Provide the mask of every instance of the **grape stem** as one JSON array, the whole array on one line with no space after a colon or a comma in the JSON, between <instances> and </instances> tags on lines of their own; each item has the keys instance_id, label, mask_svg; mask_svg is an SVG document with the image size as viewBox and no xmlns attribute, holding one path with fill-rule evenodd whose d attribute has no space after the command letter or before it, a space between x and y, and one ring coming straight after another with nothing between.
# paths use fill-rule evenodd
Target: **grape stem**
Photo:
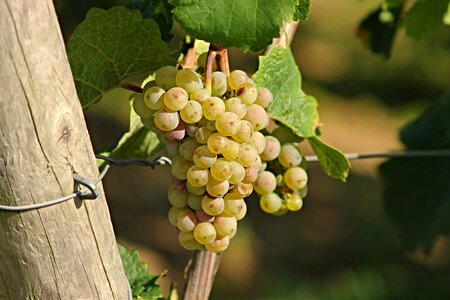
<instances>
[{"instance_id":1,"label":"grape stem","mask_svg":"<svg viewBox=\"0 0 450 300\"><path fill-rule=\"evenodd\" d=\"M285 48L289 47L295 35L299 23L300 22L297 21L288 23L285 22L281 31L280 32L280 37L273 40L272 44L267 47L265 51L265 55L267 55L275 46L279 46L280 45Z\"/></svg>"},{"instance_id":2,"label":"grape stem","mask_svg":"<svg viewBox=\"0 0 450 300\"><path fill-rule=\"evenodd\" d=\"M193 46L192 48L189 48L189 49L185 55L183 60L182 67L183 68L194 68L195 64L196 64L197 56L196 50Z\"/></svg>"},{"instance_id":3,"label":"grape stem","mask_svg":"<svg viewBox=\"0 0 450 300\"><path fill-rule=\"evenodd\" d=\"M142 93L143 89L141 87L133 85L134 84L127 83L123 83L118 86L120 87L137 93Z\"/></svg>"}]
</instances>

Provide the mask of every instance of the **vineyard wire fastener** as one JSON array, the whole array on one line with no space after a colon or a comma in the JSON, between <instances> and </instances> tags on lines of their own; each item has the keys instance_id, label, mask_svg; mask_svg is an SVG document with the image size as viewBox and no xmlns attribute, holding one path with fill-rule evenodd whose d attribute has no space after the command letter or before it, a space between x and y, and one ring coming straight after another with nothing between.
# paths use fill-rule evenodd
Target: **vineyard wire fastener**
<instances>
[{"instance_id":1,"label":"vineyard wire fastener","mask_svg":"<svg viewBox=\"0 0 450 300\"><path fill-rule=\"evenodd\" d=\"M153 170L156 166L161 165L171 164L171 160L169 158L162 156L152 161L141 159L121 160L115 159L101 155L96 155L96 157L103 160L107 163L99 175L91 181L88 180L82 177L77 174L73 174L73 177L76 191L69 195L49 201L27 205L0 205L0 210L7 211L21 212L38 209L51 206L73 199L77 198L81 200L93 200L98 199L99 193L97 185L104 177L108 171L111 165L119 166L122 167L134 165L145 166L150 166ZM78 186L83 186L82 190L78 190Z\"/></svg>"}]
</instances>

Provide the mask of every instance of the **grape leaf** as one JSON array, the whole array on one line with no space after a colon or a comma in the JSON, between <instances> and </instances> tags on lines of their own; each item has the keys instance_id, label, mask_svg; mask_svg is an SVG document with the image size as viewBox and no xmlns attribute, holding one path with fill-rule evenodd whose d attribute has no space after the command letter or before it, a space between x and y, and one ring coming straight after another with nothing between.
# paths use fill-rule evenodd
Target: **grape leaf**
<instances>
[{"instance_id":1,"label":"grape leaf","mask_svg":"<svg viewBox=\"0 0 450 300\"><path fill-rule=\"evenodd\" d=\"M110 151L100 153L103 155L119 159L138 158L147 159L161 149L162 147L155 133L143 126L140 118L134 111L131 106L130 113L130 124L129 131L124 134L116 145L114 145Z\"/></svg>"},{"instance_id":2,"label":"grape leaf","mask_svg":"<svg viewBox=\"0 0 450 300\"><path fill-rule=\"evenodd\" d=\"M121 84L126 77L140 73L153 71L164 65L173 64L177 62L170 56L174 53L161 38L157 24L152 19L142 19L140 12L136 10L130 11L126 8L117 6L107 10L93 8L87 13L86 18L74 31L67 44L67 51L81 104L85 108L101 99L102 95Z\"/></svg>"},{"instance_id":3,"label":"grape leaf","mask_svg":"<svg viewBox=\"0 0 450 300\"><path fill-rule=\"evenodd\" d=\"M338 150L330 146L323 142L317 137L308 137L307 139L318 158L322 169L326 174L334 178L339 179L345 182L349 172L351 165L347 158Z\"/></svg>"},{"instance_id":4,"label":"grape leaf","mask_svg":"<svg viewBox=\"0 0 450 300\"><path fill-rule=\"evenodd\" d=\"M307 20L309 16L311 4L311 0L300 0L300 2L296 8L296 10L294 14L294 20Z\"/></svg>"},{"instance_id":5,"label":"grape leaf","mask_svg":"<svg viewBox=\"0 0 450 300\"><path fill-rule=\"evenodd\" d=\"M167 0L137 0L128 4L127 7L131 10L136 9L140 11L144 19L151 19L155 20L158 25L161 32L161 36L164 41L168 43L172 40L173 36L171 32L173 24L172 16L172 12L173 6L169 4Z\"/></svg>"},{"instance_id":6,"label":"grape leaf","mask_svg":"<svg viewBox=\"0 0 450 300\"><path fill-rule=\"evenodd\" d=\"M268 107L267 111L270 117L282 123L293 130L299 137L309 137L315 135L315 128L319 120L317 109L317 102L315 98L304 93L301 88L301 75L295 62L295 60L290 49L278 46L273 48L267 56L261 56L259 68L252 78L257 85L266 87L272 91L274 98L272 104Z\"/></svg>"},{"instance_id":7,"label":"grape leaf","mask_svg":"<svg viewBox=\"0 0 450 300\"><path fill-rule=\"evenodd\" d=\"M384 199L386 213L398 228L404 247L409 250L419 247L423 247L427 250L431 249L432 243L435 237L440 234L447 234L450 230L450 158L395 158L387 161L380 166L380 171L384 184ZM401 141L411 150L436 149L450 149L450 93L439 98L437 102L414 121L402 130L400 135Z\"/></svg>"},{"instance_id":8,"label":"grape leaf","mask_svg":"<svg viewBox=\"0 0 450 300\"><path fill-rule=\"evenodd\" d=\"M403 3L398 4L393 4L389 6L389 11L392 15L393 21L384 23L380 21L380 14L382 11L381 7L369 14L359 25L357 31L357 36L361 42L370 48L372 52L383 55L385 58L389 58L390 56L395 36L397 32Z\"/></svg>"},{"instance_id":9,"label":"grape leaf","mask_svg":"<svg viewBox=\"0 0 450 300\"><path fill-rule=\"evenodd\" d=\"M443 18L447 10L449 4L449 0L419 0L414 5L406 14L404 18L403 25L408 35L413 38L418 40L422 40L437 34L441 28L444 28Z\"/></svg>"},{"instance_id":10,"label":"grape leaf","mask_svg":"<svg viewBox=\"0 0 450 300\"><path fill-rule=\"evenodd\" d=\"M160 286L155 282L159 279L160 275L150 275L148 271L147 265L140 260L139 254L136 250L132 251L119 244L117 244L124 268L124 270L131 288L132 292L133 298L150 300L163 299L163 297Z\"/></svg>"},{"instance_id":11,"label":"grape leaf","mask_svg":"<svg viewBox=\"0 0 450 300\"><path fill-rule=\"evenodd\" d=\"M273 38L279 36L280 29L284 21L292 21L299 0L284 0L280 1L262 0L231 0L227 1L219 0L171 0L170 3L176 7L173 11L174 18L190 36L227 47L236 47L245 50L259 51L271 43Z\"/></svg>"}]
</instances>

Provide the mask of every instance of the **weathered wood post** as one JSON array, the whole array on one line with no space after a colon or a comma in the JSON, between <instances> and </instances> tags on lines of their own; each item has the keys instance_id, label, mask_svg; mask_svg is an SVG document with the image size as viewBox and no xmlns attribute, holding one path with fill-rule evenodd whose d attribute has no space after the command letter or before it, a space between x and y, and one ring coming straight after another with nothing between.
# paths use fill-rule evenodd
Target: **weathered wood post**
<instances>
[{"instance_id":1,"label":"weathered wood post","mask_svg":"<svg viewBox=\"0 0 450 300\"><path fill-rule=\"evenodd\" d=\"M92 180L98 173L93 151L75 88L52 0L1 0L0 8L0 205L17 205L39 203L70 194L74 191L73 173ZM105 198L100 185L100 196L95 200L86 200L78 207L73 200L46 208L17 213L0 211L0 299L127 299L128 287L119 255Z\"/></svg>"}]
</instances>

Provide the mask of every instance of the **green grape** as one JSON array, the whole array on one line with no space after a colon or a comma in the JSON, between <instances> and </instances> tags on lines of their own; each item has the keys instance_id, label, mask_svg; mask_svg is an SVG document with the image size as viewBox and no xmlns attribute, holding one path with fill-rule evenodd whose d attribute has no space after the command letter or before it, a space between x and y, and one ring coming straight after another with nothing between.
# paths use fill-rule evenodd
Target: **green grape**
<instances>
[{"instance_id":1,"label":"green grape","mask_svg":"<svg viewBox=\"0 0 450 300\"><path fill-rule=\"evenodd\" d=\"M200 209L195 211L195 213L199 222L207 222L211 223L214 222L215 218L216 217L208 214L200 207Z\"/></svg>"},{"instance_id":2,"label":"green grape","mask_svg":"<svg viewBox=\"0 0 450 300\"><path fill-rule=\"evenodd\" d=\"M236 184L243 181L245 177L246 173L245 168L237 162L235 161L230 161L231 171L231 176L228 180L230 184Z\"/></svg>"},{"instance_id":3,"label":"green grape","mask_svg":"<svg viewBox=\"0 0 450 300\"><path fill-rule=\"evenodd\" d=\"M191 124L187 123L185 126L186 134L190 137L196 138L195 137L195 133L198 129L199 128L197 124Z\"/></svg>"},{"instance_id":4,"label":"green grape","mask_svg":"<svg viewBox=\"0 0 450 300\"><path fill-rule=\"evenodd\" d=\"M247 112L247 107L243 102L241 99L234 97L232 98L230 98L224 102L225 106L225 111L235 113L240 119L244 118Z\"/></svg>"},{"instance_id":5,"label":"green grape","mask_svg":"<svg viewBox=\"0 0 450 300\"><path fill-rule=\"evenodd\" d=\"M198 222L197 218L195 214L191 209L187 208L185 208L177 214L177 217L176 226L180 231L184 232L188 232L193 231L195 227Z\"/></svg>"},{"instance_id":6,"label":"green grape","mask_svg":"<svg viewBox=\"0 0 450 300\"><path fill-rule=\"evenodd\" d=\"M203 195L204 194L200 195L189 194L187 201L187 205L192 209L196 211L200 210L202 208L201 203L202 203Z\"/></svg>"},{"instance_id":7,"label":"green grape","mask_svg":"<svg viewBox=\"0 0 450 300\"><path fill-rule=\"evenodd\" d=\"M229 188L229 183L227 180L221 181L216 180L214 177L210 176L207 184L206 185L206 189L208 193L212 196L217 197L221 197L225 195L228 192Z\"/></svg>"},{"instance_id":8,"label":"green grape","mask_svg":"<svg viewBox=\"0 0 450 300\"><path fill-rule=\"evenodd\" d=\"M305 187L304 187L298 191L299 195L302 199L306 197L308 192L308 187L306 184Z\"/></svg>"},{"instance_id":9,"label":"green grape","mask_svg":"<svg viewBox=\"0 0 450 300\"><path fill-rule=\"evenodd\" d=\"M240 124L239 129L232 137L234 140L240 143L245 143L249 141L254 131L253 129L253 125L248 121L244 120L240 120Z\"/></svg>"},{"instance_id":10,"label":"green grape","mask_svg":"<svg viewBox=\"0 0 450 300\"><path fill-rule=\"evenodd\" d=\"M211 92L212 96L216 96L220 97L224 95L227 90L228 85L227 82L227 77L224 73L219 71L214 71L211 76L212 82Z\"/></svg>"},{"instance_id":11,"label":"green grape","mask_svg":"<svg viewBox=\"0 0 450 300\"><path fill-rule=\"evenodd\" d=\"M187 104L188 100L188 95L186 91L182 88L178 87L174 87L170 89L164 94L164 102L165 106L174 111L178 111L182 109Z\"/></svg>"},{"instance_id":12,"label":"green grape","mask_svg":"<svg viewBox=\"0 0 450 300\"><path fill-rule=\"evenodd\" d=\"M199 196L203 196L206 192L206 187L204 186L200 187L196 187L192 186L189 182L186 182L186 187L188 192L193 195ZM189 202L189 197L188 200Z\"/></svg>"},{"instance_id":13,"label":"green grape","mask_svg":"<svg viewBox=\"0 0 450 300\"><path fill-rule=\"evenodd\" d=\"M235 217L237 221L242 220L245 216L247 212L247 207L248 206L244 205L237 215L235 215ZM245 202L243 203L245 204Z\"/></svg>"},{"instance_id":14,"label":"green grape","mask_svg":"<svg viewBox=\"0 0 450 300\"><path fill-rule=\"evenodd\" d=\"M276 176L276 180L277 186L283 186L284 184L283 175L281 174L279 174Z\"/></svg>"},{"instance_id":15,"label":"green grape","mask_svg":"<svg viewBox=\"0 0 450 300\"><path fill-rule=\"evenodd\" d=\"M164 107L164 98L163 96L165 92L164 89L161 88L157 86L153 86L146 90L143 94L143 98L145 103L150 109L154 110L158 110Z\"/></svg>"},{"instance_id":16,"label":"green grape","mask_svg":"<svg viewBox=\"0 0 450 300\"><path fill-rule=\"evenodd\" d=\"M174 141L181 140L185 137L185 123L182 121L180 121L178 126L174 129L172 131L164 132L164 139Z\"/></svg>"},{"instance_id":17,"label":"green grape","mask_svg":"<svg viewBox=\"0 0 450 300\"><path fill-rule=\"evenodd\" d=\"M180 143L178 148L179 154L182 157L187 160L192 161L193 161L193 155L195 151L200 145L195 139L191 137L187 137Z\"/></svg>"},{"instance_id":18,"label":"green grape","mask_svg":"<svg viewBox=\"0 0 450 300\"><path fill-rule=\"evenodd\" d=\"M181 246L187 250L192 251L201 249L201 244L197 242L192 231L190 232L186 232L180 231L178 236L178 240Z\"/></svg>"},{"instance_id":19,"label":"green grape","mask_svg":"<svg viewBox=\"0 0 450 300\"><path fill-rule=\"evenodd\" d=\"M226 136L232 136L238 133L240 129L242 120L241 122L240 118L237 115L231 112L224 112L224 113L217 117L215 122L215 126L217 130L221 135Z\"/></svg>"},{"instance_id":20,"label":"green grape","mask_svg":"<svg viewBox=\"0 0 450 300\"><path fill-rule=\"evenodd\" d=\"M257 97L255 103L259 105L265 109L271 104L273 100L273 96L270 90L264 87L260 87L258 88L257 89Z\"/></svg>"},{"instance_id":21,"label":"green grape","mask_svg":"<svg viewBox=\"0 0 450 300\"><path fill-rule=\"evenodd\" d=\"M209 137L211 136L212 132L210 131L205 127L199 127L197 131L195 133L195 137L196 141L200 143L201 144L206 144Z\"/></svg>"},{"instance_id":22,"label":"green grape","mask_svg":"<svg viewBox=\"0 0 450 300\"><path fill-rule=\"evenodd\" d=\"M223 157L230 161L233 161L237 159L239 155L239 150L240 144L235 141L231 139L228 139L228 140L225 147L222 152Z\"/></svg>"},{"instance_id":23,"label":"green grape","mask_svg":"<svg viewBox=\"0 0 450 300\"><path fill-rule=\"evenodd\" d=\"M155 114L155 111L151 110L145 103L142 94L137 94L139 95L136 95L133 101L133 108L137 115L141 117L142 118L149 118Z\"/></svg>"},{"instance_id":24,"label":"green grape","mask_svg":"<svg viewBox=\"0 0 450 300\"><path fill-rule=\"evenodd\" d=\"M155 74L155 78L156 84L165 90L167 90L171 88L176 86L176 83L175 79L178 71L176 67L172 66L164 66L156 71Z\"/></svg>"},{"instance_id":25,"label":"green grape","mask_svg":"<svg viewBox=\"0 0 450 300\"><path fill-rule=\"evenodd\" d=\"M236 184L232 190L232 192L233 194L241 196L243 198L247 197L252 193L253 189L253 185L252 183L248 183L240 182Z\"/></svg>"},{"instance_id":26,"label":"green grape","mask_svg":"<svg viewBox=\"0 0 450 300\"><path fill-rule=\"evenodd\" d=\"M213 197L209 195L205 195L202 200L202 209L208 214L212 216L216 216L222 213L224 209L224 201L222 197Z\"/></svg>"},{"instance_id":27,"label":"green grape","mask_svg":"<svg viewBox=\"0 0 450 300\"><path fill-rule=\"evenodd\" d=\"M250 138L247 142L249 144L253 146L254 146L257 151L258 154L260 154L264 151L265 147L265 136L260 132L257 131L253 132Z\"/></svg>"},{"instance_id":28,"label":"green grape","mask_svg":"<svg viewBox=\"0 0 450 300\"><path fill-rule=\"evenodd\" d=\"M277 184L276 178L274 174L272 172L268 171L264 171L260 173L257 179L254 184L254 189L258 194L262 195L271 193L275 191Z\"/></svg>"},{"instance_id":29,"label":"green grape","mask_svg":"<svg viewBox=\"0 0 450 300\"><path fill-rule=\"evenodd\" d=\"M394 15L391 11L387 10L382 10L379 14L379 19L380 23L386 24L387 23L391 23L395 20L395 16Z\"/></svg>"},{"instance_id":30,"label":"green grape","mask_svg":"<svg viewBox=\"0 0 450 300\"><path fill-rule=\"evenodd\" d=\"M244 118L244 119L248 121L252 124L255 131L258 131L266 127L267 127L269 118L268 117L266 111L260 106L256 104L252 104L248 106L247 107L247 112Z\"/></svg>"},{"instance_id":31,"label":"green grape","mask_svg":"<svg viewBox=\"0 0 450 300\"><path fill-rule=\"evenodd\" d=\"M255 102L257 97L257 89L254 85L254 84L249 83L245 83L240 86L236 92L236 96L242 100L246 105L249 105Z\"/></svg>"},{"instance_id":32,"label":"green grape","mask_svg":"<svg viewBox=\"0 0 450 300\"><path fill-rule=\"evenodd\" d=\"M199 89L203 88L203 83L201 79L198 74L194 71L189 69L182 69L176 74L176 78L175 78L177 86L183 88L186 92L191 93L196 90Z\"/></svg>"},{"instance_id":33,"label":"green grape","mask_svg":"<svg viewBox=\"0 0 450 300\"><path fill-rule=\"evenodd\" d=\"M213 242L206 244L205 245L205 246L207 250L215 253L219 253L224 251L225 250L226 250L229 245L230 240L229 236L224 236L214 240Z\"/></svg>"},{"instance_id":34,"label":"green grape","mask_svg":"<svg viewBox=\"0 0 450 300\"><path fill-rule=\"evenodd\" d=\"M180 122L178 113L169 109L170 108L163 108L159 110L154 114L154 120L155 124L160 130L165 131L169 131L173 130L178 126Z\"/></svg>"},{"instance_id":35,"label":"green grape","mask_svg":"<svg viewBox=\"0 0 450 300\"><path fill-rule=\"evenodd\" d=\"M284 174L283 178L285 183L290 189L295 190L299 190L305 187L307 183L307 174L305 170L303 168L299 167L292 167L287 170Z\"/></svg>"},{"instance_id":36,"label":"green grape","mask_svg":"<svg viewBox=\"0 0 450 300\"><path fill-rule=\"evenodd\" d=\"M223 152L227 145L228 139L218 133L214 133L209 136L207 143L207 146L210 151L216 154L220 154Z\"/></svg>"},{"instance_id":37,"label":"green grape","mask_svg":"<svg viewBox=\"0 0 450 300\"><path fill-rule=\"evenodd\" d=\"M249 167L258 160L259 156L256 150L252 145L246 144L241 144L240 147L239 152L239 156L237 161L243 166L245 167Z\"/></svg>"},{"instance_id":38,"label":"green grape","mask_svg":"<svg viewBox=\"0 0 450 300\"><path fill-rule=\"evenodd\" d=\"M197 187L205 186L208 182L208 178L209 174L207 169L202 169L195 165L191 167L190 167L187 173L187 180L192 186Z\"/></svg>"},{"instance_id":39,"label":"green grape","mask_svg":"<svg viewBox=\"0 0 450 300\"><path fill-rule=\"evenodd\" d=\"M197 224L194 230L194 236L197 241L201 244L208 244L212 242L216 239L216 231L213 224L206 222L202 222Z\"/></svg>"},{"instance_id":40,"label":"green grape","mask_svg":"<svg viewBox=\"0 0 450 300\"><path fill-rule=\"evenodd\" d=\"M179 155L179 149L180 141L174 140L176 141L166 140L165 141L166 149L169 155L169 156L173 157Z\"/></svg>"},{"instance_id":41,"label":"green grape","mask_svg":"<svg viewBox=\"0 0 450 300\"><path fill-rule=\"evenodd\" d=\"M202 102L202 106L203 112L205 118L211 121L215 121L217 117L225 112L225 105L223 100L217 97L211 97Z\"/></svg>"},{"instance_id":42,"label":"green grape","mask_svg":"<svg viewBox=\"0 0 450 300\"><path fill-rule=\"evenodd\" d=\"M281 216L286 214L288 211L288 209L286 205L284 204L282 204L280 208L274 213L272 214L276 216Z\"/></svg>"},{"instance_id":43,"label":"green grape","mask_svg":"<svg viewBox=\"0 0 450 300\"><path fill-rule=\"evenodd\" d=\"M271 161L277 158L280 152L281 148L280 142L275 137L271 136L265 136L265 147L264 151L260 154L261 158L265 161Z\"/></svg>"},{"instance_id":44,"label":"green grape","mask_svg":"<svg viewBox=\"0 0 450 300\"><path fill-rule=\"evenodd\" d=\"M204 53L200 54L197 60L197 66L204 69L203 70L207 69L206 68L206 64L208 52L202 52ZM212 71L215 71L217 69L217 65L215 60L213 60L212 69Z\"/></svg>"},{"instance_id":45,"label":"green grape","mask_svg":"<svg viewBox=\"0 0 450 300\"><path fill-rule=\"evenodd\" d=\"M259 156L258 155L257 159L258 160L249 167L245 168L245 176L243 180L244 183L252 183L256 181L257 180L261 165L261 160Z\"/></svg>"},{"instance_id":46,"label":"green grape","mask_svg":"<svg viewBox=\"0 0 450 300\"><path fill-rule=\"evenodd\" d=\"M261 165L260 172L265 171L267 168L267 164L268 166L267 162L263 161L262 160Z\"/></svg>"},{"instance_id":47,"label":"green grape","mask_svg":"<svg viewBox=\"0 0 450 300\"><path fill-rule=\"evenodd\" d=\"M180 156L176 156L172 158L172 160L171 171L173 176L177 179L182 180L186 180L187 178L187 173L189 169L193 164L193 163L187 160L186 160Z\"/></svg>"},{"instance_id":48,"label":"green grape","mask_svg":"<svg viewBox=\"0 0 450 300\"><path fill-rule=\"evenodd\" d=\"M238 70L233 70L228 77L228 83L231 89L236 90L243 84L248 82L249 77L247 75L244 71Z\"/></svg>"},{"instance_id":49,"label":"green grape","mask_svg":"<svg viewBox=\"0 0 450 300\"><path fill-rule=\"evenodd\" d=\"M202 106L199 102L191 100L189 100L186 104L180 111L180 116L183 121L190 124L195 123L197 123L202 117Z\"/></svg>"},{"instance_id":50,"label":"green grape","mask_svg":"<svg viewBox=\"0 0 450 300\"><path fill-rule=\"evenodd\" d=\"M202 145L204 146L200 146L194 151L193 160L196 166L200 168L205 169L209 168L215 162L217 158L217 155L211 152L208 148L209 147Z\"/></svg>"},{"instance_id":51,"label":"green grape","mask_svg":"<svg viewBox=\"0 0 450 300\"><path fill-rule=\"evenodd\" d=\"M222 214L226 216L233 216L239 215L246 205L245 202L241 196L236 194L230 193L228 193L224 198L224 210Z\"/></svg>"},{"instance_id":52,"label":"green grape","mask_svg":"<svg viewBox=\"0 0 450 300\"><path fill-rule=\"evenodd\" d=\"M180 208L181 207L175 207L173 206L169 209L168 214L168 218L169 222L172 226L176 227L176 224L178 216L179 213L184 210L184 207Z\"/></svg>"},{"instance_id":53,"label":"green grape","mask_svg":"<svg viewBox=\"0 0 450 300\"><path fill-rule=\"evenodd\" d=\"M302 160L302 157L300 151L296 145L292 144L283 144L281 147L280 152L278 156L278 160L283 166L288 168L291 167L299 166Z\"/></svg>"},{"instance_id":54,"label":"green grape","mask_svg":"<svg viewBox=\"0 0 450 300\"><path fill-rule=\"evenodd\" d=\"M209 121L207 122L206 123L206 127L209 131L214 132L218 131L216 130L215 121Z\"/></svg>"},{"instance_id":55,"label":"green grape","mask_svg":"<svg viewBox=\"0 0 450 300\"><path fill-rule=\"evenodd\" d=\"M224 181L229 179L232 175L232 168L230 162L220 159L214 162L210 168L210 172L212 177L217 180L220 181Z\"/></svg>"},{"instance_id":56,"label":"green grape","mask_svg":"<svg viewBox=\"0 0 450 300\"><path fill-rule=\"evenodd\" d=\"M188 193L184 190L179 190L172 184L169 188L167 193L168 199L169 201L172 206L182 208L187 206Z\"/></svg>"},{"instance_id":57,"label":"green grape","mask_svg":"<svg viewBox=\"0 0 450 300\"><path fill-rule=\"evenodd\" d=\"M214 221L213 224L216 230L217 234L221 235L222 236L230 235L234 235L237 230L237 220L233 217L220 216L216 216Z\"/></svg>"},{"instance_id":58,"label":"green grape","mask_svg":"<svg viewBox=\"0 0 450 300\"><path fill-rule=\"evenodd\" d=\"M282 202L280 198L277 194L273 193L269 193L269 194L262 195L260 199L260 206L264 212L272 214L275 213L281 208Z\"/></svg>"},{"instance_id":59,"label":"green grape","mask_svg":"<svg viewBox=\"0 0 450 300\"><path fill-rule=\"evenodd\" d=\"M201 103L203 102L211 96L210 92L206 89L205 88L201 88L194 91L190 94L190 99L198 102Z\"/></svg>"},{"instance_id":60,"label":"green grape","mask_svg":"<svg viewBox=\"0 0 450 300\"><path fill-rule=\"evenodd\" d=\"M286 206L289 210L294 212L299 210L301 209L303 205L303 201L301 197L296 193L290 193L292 194L288 194L286 198Z\"/></svg>"}]
</instances>

